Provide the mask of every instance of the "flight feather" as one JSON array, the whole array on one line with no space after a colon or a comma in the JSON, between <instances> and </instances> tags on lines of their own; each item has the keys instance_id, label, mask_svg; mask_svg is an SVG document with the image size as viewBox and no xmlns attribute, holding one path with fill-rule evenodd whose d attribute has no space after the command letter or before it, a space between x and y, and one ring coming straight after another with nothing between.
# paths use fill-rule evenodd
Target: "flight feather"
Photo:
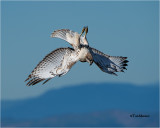
<instances>
[{"instance_id":1,"label":"flight feather","mask_svg":"<svg viewBox=\"0 0 160 128\"><path fill-rule=\"evenodd\" d=\"M30 80L27 84L28 86L33 85L44 80L48 80L46 82L52 78L56 76L61 76L67 73L70 69L77 61L73 55L74 55L74 53L73 49L69 48L60 48L53 51L44 57L44 58L35 68L31 73L26 80L26 81Z\"/></svg>"},{"instance_id":2,"label":"flight feather","mask_svg":"<svg viewBox=\"0 0 160 128\"><path fill-rule=\"evenodd\" d=\"M105 54L94 48L89 47L91 48L89 48L91 53L92 54L94 63L104 72L115 75L118 75L114 72L125 72L122 70L126 69L127 64L128 62L127 57L117 56L112 56Z\"/></svg>"}]
</instances>

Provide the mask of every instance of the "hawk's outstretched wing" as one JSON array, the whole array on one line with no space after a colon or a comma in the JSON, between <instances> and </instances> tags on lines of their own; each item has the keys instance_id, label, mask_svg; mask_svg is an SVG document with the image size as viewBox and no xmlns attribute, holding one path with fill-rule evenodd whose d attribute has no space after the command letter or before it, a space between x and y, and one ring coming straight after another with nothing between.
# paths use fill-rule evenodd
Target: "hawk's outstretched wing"
<instances>
[{"instance_id":1,"label":"hawk's outstretched wing","mask_svg":"<svg viewBox=\"0 0 160 128\"><path fill-rule=\"evenodd\" d=\"M78 34L78 33L68 29L62 29L58 30L55 30L51 35L52 38L54 38L54 37L62 39L66 41L71 45L74 47L75 47L75 44L77 40L77 38L80 38L80 44L84 44L83 40L84 36L80 36L80 34Z\"/></svg>"},{"instance_id":2,"label":"hawk's outstretched wing","mask_svg":"<svg viewBox=\"0 0 160 128\"><path fill-rule=\"evenodd\" d=\"M78 41L76 40L80 37L80 33L79 35L78 33L68 29L61 29L59 30L55 30L51 35L52 38L54 38L54 37L62 39L66 41L72 45L74 48L76 44L74 44Z\"/></svg>"},{"instance_id":3,"label":"hawk's outstretched wing","mask_svg":"<svg viewBox=\"0 0 160 128\"><path fill-rule=\"evenodd\" d=\"M95 49L90 47L90 49L89 47L91 53L93 57L94 62L102 71L110 74L117 75L115 72L125 72L122 70L126 69L127 64L128 60L127 59L126 61L127 57L117 56L110 56L99 51Z\"/></svg>"},{"instance_id":4,"label":"hawk's outstretched wing","mask_svg":"<svg viewBox=\"0 0 160 128\"><path fill-rule=\"evenodd\" d=\"M61 76L67 73L76 62L76 60L71 56L74 51L73 49L69 48L60 48L53 51L46 56L45 57L36 67L31 73L25 81L31 80L27 83L28 86L37 84L38 83L44 80L46 80L43 84L45 83L52 78L56 76ZM62 65L63 62L65 66L66 64L65 69Z\"/></svg>"}]
</instances>

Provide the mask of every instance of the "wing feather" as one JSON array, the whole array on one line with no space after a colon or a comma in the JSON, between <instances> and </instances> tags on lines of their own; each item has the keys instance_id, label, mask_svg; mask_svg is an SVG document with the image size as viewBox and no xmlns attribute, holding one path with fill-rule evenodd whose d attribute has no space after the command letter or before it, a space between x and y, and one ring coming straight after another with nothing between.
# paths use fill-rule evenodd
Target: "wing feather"
<instances>
[{"instance_id":1,"label":"wing feather","mask_svg":"<svg viewBox=\"0 0 160 128\"><path fill-rule=\"evenodd\" d=\"M70 67L67 69L62 69L62 70L61 74L59 74L56 72L59 67L61 67L63 61L65 60L66 63L67 64L72 64L72 65L76 63L75 60L71 59L70 59L70 55L74 52L74 50L70 48L60 48L58 49L57 49L53 51L44 57L44 58L35 68L28 77L25 81L26 81L30 80L29 81L27 84L28 86L37 84L38 83L44 80L47 80L42 84L44 84L52 78L56 76L60 76L61 75L61 76L65 74L69 71L71 67ZM66 61L64 57L67 56L69 59L68 58Z\"/></svg>"},{"instance_id":2,"label":"wing feather","mask_svg":"<svg viewBox=\"0 0 160 128\"><path fill-rule=\"evenodd\" d=\"M55 30L51 35L52 38L54 38L54 37L62 39L68 42L73 46L74 46L74 45L76 41L74 41L78 39L75 37L80 36L78 33L68 29L61 29L59 30Z\"/></svg>"},{"instance_id":3,"label":"wing feather","mask_svg":"<svg viewBox=\"0 0 160 128\"><path fill-rule=\"evenodd\" d=\"M76 44L77 40L77 36L79 38L79 42L81 45L85 45L84 40L84 36L81 35L81 37L79 33L78 35L78 33L68 29L58 29L60 30L55 30L51 35L52 38L59 38L66 41L72 46L75 48L77 47Z\"/></svg>"},{"instance_id":4,"label":"wing feather","mask_svg":"<svg viewBox=\"0 0 160 128\"><path fill-rule=\"evenodd\" d=\"M117 75L115 72L125 72L122 70L126 69L127 64L129 61L128 62L127 57L117 56L112 56L105 54L101 52L96 49L90 47L90 49L89 47L91 53L93 57L94 62L102 71L110 74Z\"/></svg>"}]
</instances>

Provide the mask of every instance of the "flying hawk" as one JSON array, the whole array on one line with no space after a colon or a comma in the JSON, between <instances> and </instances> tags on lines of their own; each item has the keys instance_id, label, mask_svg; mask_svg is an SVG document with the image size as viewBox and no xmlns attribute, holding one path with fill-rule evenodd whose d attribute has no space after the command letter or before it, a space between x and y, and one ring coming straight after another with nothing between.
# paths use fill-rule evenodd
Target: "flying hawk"
<instances>
[{"instance_id":1,"label":"flying hawk","mask_svg":"<svg viewBox=\"0 0 160 128\"><path fill-rule=\"evenodd\" d=\"M75 63L79 61L84 62L88 62L91 66L93 62L102 70L102 71L110 74L117 75L115 72L125 72L122 70L126 69L127 63L128 62L127 57L117 56L112 56L105 54L100 51L96 50L96 49L89 46L86 36L88 32L88 27L84 27L82 30L81 34L78 34L78 33L68 29L55 30L51 35L51 37L56 38L54 37L59 38L64 40L68 42L73 48L59 48L53 51L44 57L44 59L40 62L39 63L31 73L25 81L29 81L26 86L34 85L44 80L43 84L44 84L51 79L56 76L62 76L66 74L72 67ZM82 34L85 32L85 35Z\"/></svg>"}]
</instances>

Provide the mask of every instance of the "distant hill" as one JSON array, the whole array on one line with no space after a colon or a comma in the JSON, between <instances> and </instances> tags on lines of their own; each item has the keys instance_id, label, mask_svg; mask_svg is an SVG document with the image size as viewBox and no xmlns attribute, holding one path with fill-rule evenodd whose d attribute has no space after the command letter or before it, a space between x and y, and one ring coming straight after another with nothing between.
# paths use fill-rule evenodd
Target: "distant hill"
<instances>
[{"instance_id":1,"label":"distant hill","mask_svg":"<svg viewBox=\"0 0 160 128\"><path fill-rule=\"evenodd\" d=\"M106 83L94 84L85 84L69 87L64 88L56 90L51 90L40 96L39 97L30 99L13 101L2 101L2 126L36 126L38 127L49 126L98 126L135 126L157 126L158 124L159 94L158 84L138 86L130 84ZM129 114L149 114L151 117L139 118L131 118Z\"/></svg>"}]
</instances>

